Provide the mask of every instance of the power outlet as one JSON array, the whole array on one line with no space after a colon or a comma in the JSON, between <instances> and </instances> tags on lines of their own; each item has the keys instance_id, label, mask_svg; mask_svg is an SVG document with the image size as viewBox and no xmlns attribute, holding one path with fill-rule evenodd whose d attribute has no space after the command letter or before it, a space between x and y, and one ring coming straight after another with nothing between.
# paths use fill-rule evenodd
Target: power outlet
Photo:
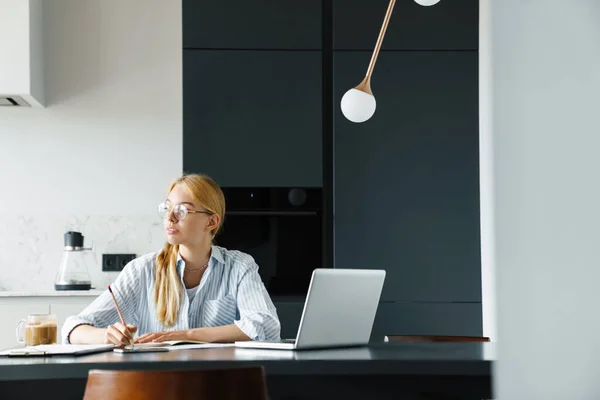
<instances>
[{"instance_id":1,"label":"power outlet","mask_svg":"<svg viewBox=\"0 0 600 400\"><path fill-rule=\"evenodd\" d=\"M118 272L122 270L129 262L136 258L136 254L103 254L102 259L102 272Z\"/></svg>"}]
</instances>

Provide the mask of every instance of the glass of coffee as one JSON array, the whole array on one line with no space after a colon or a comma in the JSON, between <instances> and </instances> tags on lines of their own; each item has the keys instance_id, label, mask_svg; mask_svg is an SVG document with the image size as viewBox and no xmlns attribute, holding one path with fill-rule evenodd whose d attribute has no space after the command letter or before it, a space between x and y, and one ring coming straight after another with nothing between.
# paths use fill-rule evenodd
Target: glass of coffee
<instances>
[{"instance_id":1,"label":"glass of coffee","mask_svg":"<svg viewBox=\"0 0 600 400\"><path fill-rule=\"evenodd\" d=\"M43 344L56 344L58 337L57 320L55 315L43 314L33 314L24 319L19 321L16 328L16 336L19 343L28 346L33 346Z\"/></svg>"}]
</instances>

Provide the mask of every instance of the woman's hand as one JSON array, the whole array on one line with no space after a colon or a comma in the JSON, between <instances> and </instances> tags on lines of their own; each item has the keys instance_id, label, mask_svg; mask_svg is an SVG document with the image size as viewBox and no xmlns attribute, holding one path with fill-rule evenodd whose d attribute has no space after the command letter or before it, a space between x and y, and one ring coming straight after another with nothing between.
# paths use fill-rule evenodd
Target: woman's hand
<instances>
[{"instance_id":1,"label":"woman's hand","mask_svg":"<svg viewBox=\"0 0 600 400\"><path fill-rule=\"evenodd\" d=\"M109 344L113 344L120 347L129 345L133 344L134 339L133 336L137 330L137 327L130 325L125 326L119 322L112 325L109 325L105 332L104 337L104 343Z\"/></svg>"},{"instance_id":2,"label":"woman's hand","mask_svg":"<svg viewBox=\"0 0 600 400\"><path fill-rule=\"evenodd\" d=\"M188 330L177 330L175 331L167 331L161 332L149 333L142 335L135 340L135 343L141 343L160 342L176 340L190 340L190 335Z\"/></svg>"}]
</instances>

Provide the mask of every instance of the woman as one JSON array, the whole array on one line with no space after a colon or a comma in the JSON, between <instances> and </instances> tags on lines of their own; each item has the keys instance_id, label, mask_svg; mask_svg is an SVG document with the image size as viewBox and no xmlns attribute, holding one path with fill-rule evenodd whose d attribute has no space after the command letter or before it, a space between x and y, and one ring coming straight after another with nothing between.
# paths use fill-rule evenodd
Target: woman
<instances>
[{"instance_id":1,"label":"woman","mask_svg":"<svg viewBox=\"0 0 600 400\"><path fill-rule=\"evenodd\" d=\"M142 256L128 263L111 286L127 325L121 323L111 294L107 290L78 315L67 318L62 329L63 342L75 344L109 343L121 346L133 343L133 334L139 333L135 343L158 342L170 340L187 340L211 342L228 342L248 340L280 340L280 324L275 308L258 274L258 266L248 254L211 245L222 223L225 212L224 196L218 185L207 176L194 174L181 176L170 187L167 200L159 206L159 213L163 218L167 241L162 251Z\"/></svg>"}]
</instances>

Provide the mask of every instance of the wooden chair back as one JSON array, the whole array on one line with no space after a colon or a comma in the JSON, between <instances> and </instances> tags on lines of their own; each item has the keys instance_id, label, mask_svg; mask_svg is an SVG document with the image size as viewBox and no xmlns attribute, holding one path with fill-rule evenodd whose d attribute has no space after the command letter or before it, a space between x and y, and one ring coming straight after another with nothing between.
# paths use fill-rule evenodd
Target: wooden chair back
<instances>
[{"instance_id":1,"label":"wooden chair back","mask_svg":"<svg viewBox=\"0 0 600 400\"><path fill-rule=\"evenodd\" d=\"M186 400L190 399L249 400L267 400L267 391L263 367L244 368L208 370L135 371L105 370L90 370L85 390L84 400L98 400L102 399L121 400Z\"/></svg>"}]
</instances>

